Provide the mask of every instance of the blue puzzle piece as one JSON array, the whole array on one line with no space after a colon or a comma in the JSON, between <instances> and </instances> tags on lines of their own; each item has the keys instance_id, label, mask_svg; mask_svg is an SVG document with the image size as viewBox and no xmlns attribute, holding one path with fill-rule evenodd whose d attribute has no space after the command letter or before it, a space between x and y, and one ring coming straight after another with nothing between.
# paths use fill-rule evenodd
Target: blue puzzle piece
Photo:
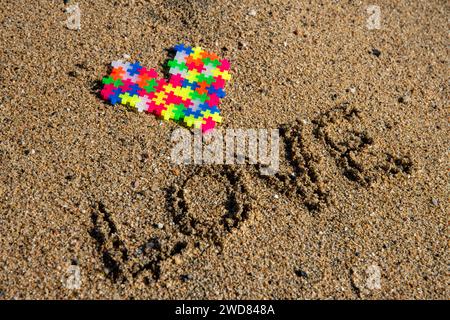
<instances>
[{"instance_id":1,"label":"blue puzzle piece","mask_svg":"<svg viewBox=\"0 0 450 320\"><path fill-rule=\"evenodd\" d=\"M187 54L190 55L193 51L191 47L189 46L185 46L182 44L179 44L175 45L174 49L177 51L183 51Z\"/></svg>"},{"instance_id":2,"label":"blue puzzle piece","mask_svg":"<svg viewBox=\"0 0 450 320\"><path fill-rule=\"evenodd\" d=\"M218 106L209 107L209 106L208 104L208 108L212 114L217 113L221 114L220 113L220 108L219 110Z\"/></svg>"},{"instance_id":3,"label":"blue puzzle piece","mask_svg":"<svg viewBox=\"0 0 450 320\"><path fill-rule=\"evenodd\" d=\"M208 111L206 110L210 111L211 114L217 113L220 114L220 109L216 106L211 107L206 103L202 103L201 105L200 103L198 110L202 111L200 112Z\"/></svg>"},{"instance_id":4,"label":"blue puzzle piece","mask_svg":"<svg viewBox=\"0 0 450 320\"><path fill-rule=\"evenodd\" d=\"M198 110L194 111L192 109L188 108L185 110L184 111L184 115L187 116L193 115L195 118L202 117L201 109L199 108Z\"/></svg>"},{"instance_id":5,"label":"blue puzzle piece","mask_svg":"<svg viewBox=\"0 0 450 320\"><path fill-rule=\"evenodd\" d=\"M141 89L138 84L134 84L132 85L131 85L129 90L126 92L128 92L130 96L135 95L139 95L139 93Z\"/></svg>"},{"instance_id":6,"label":"blue puzzle piece","mask_svg":"<svg viewBox=\"0 0 450 320\"><path fill-rule=\"evenodd\" d=\"M186 88L189 87L193 90L197 89L199 86L197 82L192 83L190 82L186 79L184 79L182 85L182 87Z\"/></svg>"},{"instance_id":7,"label":"blue puzzle piece","mask_svg":"<svg viewBox=\"0 0 450 320\"><path fill-rule=\"evenodd\" d=\"M136 61L135 63L131 64L129 68L127 70L131 76L135 76L134 75L139 73L139 72L142 68L143 67L139 64L140 63Z\"/></svg>"},{"instance_id":8,"label":"blue puzzle piece","mask_svg":"<svg viewBox=\"0 0 450 320\"><path fill-rule=\"evenodd\" d=\"M119 96L121 94L121 90L118 88L113 90L114 94L112 94L109 98L110 103L113 105L118 104L116 103L121 103L121 99L122 100Z\"/></svg>"},{"instance_id":9,"label":"blue puzzle piece","mask_svg":"<svg viewBox=\"0 0 450 320\"><path fill-rule=\"evenodd\" d=\"M212 94L216 94L219 98L224 98L226 94L225 93L223 89L221 88L216 89L212 86L209 86L208 89L208 95Z\"/></svg>"},{"instance_id":10,"label":"blue puzzle piece","mask_svg":"<svg viewBox=\"0 0 450 320\"><path fill-rule=\"evenodd\" d=\"M203 103L199 105L199 110L202 111L211 110L211 109L207 103Z\"/></svg>"}]
</instances>

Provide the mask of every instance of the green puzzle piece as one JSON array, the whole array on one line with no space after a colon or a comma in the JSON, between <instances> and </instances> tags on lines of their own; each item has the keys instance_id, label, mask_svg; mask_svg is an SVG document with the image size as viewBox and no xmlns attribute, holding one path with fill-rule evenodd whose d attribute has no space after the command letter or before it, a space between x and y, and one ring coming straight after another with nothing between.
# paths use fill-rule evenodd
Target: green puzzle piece
<instances>
[{"instance_id":1,"label":"green puzzle piece","mask_svg":"<svg viewBox=\"0 0 450 320\"><path fill-rule=\"evenodd\" d=\"M174 107L172 111L173 113L173 119L176 121L181 120L184 116L184 110L186 110L184 104L177 104L179 105L174 105Z\"/></svg>"},{"instance_id":2,"label":"green puzzle piece","mask_svg":"<svg viewBox=\"0 0 450 320\"><path fill-rule=\"evenodd\" d=\"M205 82L209 85L213 84L214 78L213 76L207 76L204 74L199 74L197 77L197 81L200 82Z\"/></svg>"},{"instance_id":3,"label":"green puzzle piece","mask_svg":"<svg viewBox=\"0 0 450 320\"><path fill-rule=\"evenodd\" d=\"M186 64L182 62L178 62L175 60L171 60L168 62L168 66L172 68L178 68L180 70L188 70L188 68Z\"/></svg>"},{"instance_id":4,"label":"green puzzle piece","mask_svg":"<svg viewBox=\"0 0 450 320\"><path fill-rule=\"evenodd\" d=\"M110 75L109 77L105 77L102 79L102 83L105 84L113 84L116 88L123 85L123 82L119 79L114 80Z\"/></svg>"},{"instance_id":5,"label":"green puzzle piece","mask_svg":"<svg viewBox=\"0 0 450 320\"><path fill-rule=\"evenodd\" d=\"M205 65L209 65L214 66L215 69L220 63L218 60L213 60L208 57L202 60Z\"/></svg>"},{"instance_id":6,"label":"green puzzle piece","mask_svg":"<svg viewBox=\"0 0 450 320\"><path fill-rule=\"evenodd\" d=\"M150 93L156 91L155 87L157 86L157 81L153 78L151 79L146 81L147 83L147 85L142 87L146 90L147 93Z\"/></svg>"},{"instance_id":7,"label":"green puzzle piece","mask_svg":"<svg viewBox=\"0 0 450 320\"><path fill-rule=\"evenodd\" d=\"M110 84L114 82L114 79L111 77L105 77L102 79L102 83L105 84Z\"/></svg>"},{"instance_id":8,"label":"green puzzle piece","mask_svg":"<svg viewBox=\"0 0 450 320\"><path fill-rule=\"evenodd\" d=\"M205 102L208 97L206 93L202 94L200 94L196 91L192 91L189 96L193 100L198 100L202 102L202 103Z\"/></svg>"}]
</instances>

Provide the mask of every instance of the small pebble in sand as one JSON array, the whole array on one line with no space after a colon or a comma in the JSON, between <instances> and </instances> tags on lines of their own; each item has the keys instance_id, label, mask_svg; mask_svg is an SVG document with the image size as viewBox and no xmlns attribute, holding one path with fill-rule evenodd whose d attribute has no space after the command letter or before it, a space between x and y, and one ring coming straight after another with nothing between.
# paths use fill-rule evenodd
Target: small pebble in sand
<instances>
[{"instance_id":1,"label":"small pebble in sand","mask_svg":"<svg viewBox=\"0 0 450 320\"><path fill-rule=\"evenodd\" d=\"M300 269L296 269L295 272L295 273L298 277L307 278L308 276L308 274L304 271Z\"/></svg>"},{"instance_id":2,"label":"small pebble in sand","mask_svg":"<svg viewBox=\"0 0 450 320\"><path fill-rule=\"evenodd\" d=\"M381 51L379 49L373 48L370 53L376 56L377 57L379 57L381 55Z\"/></svg>"},{"instance_id":3,"label":"small pebble in sand","mask_svg":"<svg viewBox=\"0 0 450 320\"><path fill-rule=\"evenodd\" d=\"M276 193L274 196L275 199L279 199L279 197Z\"/></svg>"},{"instance_id":4,"label":"small pebble in sand","mask_svg":"<svg viewBox=\"0 0 450 320\"><path fill-rule=\"evenodd\" d=\"M146 243L145 248L146 249L151 249L158 248L160 246L158 240L156 239L152 239L152 240Z\"/></svg>"},{"instance_id":5,"label":"small pebble in sand","mask_svg":"<svg viewBox=\"0 0 450 320\"><path fill-rule=\"evenodd\" d=\"M138 160L144 162L146 162L149 157L149 154L147 153L143 153L139 155L138 156Z\"/></svg>"},{"instance_id":6,"label":"small pebble in sand","mask_svg":"<svg viewBox=\"0 0 450 320\"><path fill-rule=\"evenodd\" d=\"M238 44L238 49L240 50L245 49L249 46L244 42L239 41Z\"/></svg>"},{"instance_id":7,"label":"small pebble in sand","mask_svg":"<svg viewBox=\"0 0 450 320\"><path fill-rule=\"evenodd\" d=\"M253 16L253 17L257 15L257 11L255 9L251 9L250 11L249 9L248 15Z\"/></svg>"},{"instance_id":8,"label":"small pebble in sand","mask_svg":"<svg viewBox=\"0 0 450 320\"><path fill-rule=\"evenodd\" d=\"M411 99L410 94L408 91L407 93L406 93L402 96L398 98L398 102L401 103L406 103L410 102Z\"/></svg>"},{"instance_id":9,"label":"small pebble in sand","mask_svg":"<svg viewBox=\"0 0 450 320\"><path fill-rule=\"evenodd\" d=\"M156 226L158 229L163 229L164 225L165 224L159 223L157 223Z\"/></svg>"},{"instance_id":10,"label":"small pebble in sand","mask_svg":"<svg viewBox=\"0 0 450 320\"><path fill-rule=\"evenodd\" d=\"M127 60L131 58L129 54L124 53L122 56L124 60L125 58Z\"/></svg>"},{"instance_id":11,"label":"small pebble in sand","mask_svg":"<svg viewBox=\"0 0 450 320\"><path fill-rule=\"evenodd\" d=\"M78 72L74 70L74 71L67 72L69 73L67 74L71 77L77 78L79 75L79 73Z\"/></svg>"},{"instance_id":12,"label":"small pebble in sand","mask_svg":"<svg viewBox=\"0 0 450 320\"><path fill-rule=\"evenodd\" d=\"M188 274L182 274L184 275L180 275L180 279L182 282L186 282L192 279L192 276Z\"/></svg>"},{"instance_id":13,"label":"small pebble in sand","mask_svg":"<svg viewBox=\"0 0 450 320\"><path fill-rule=\"evenodd\" d=\"M356 92L356 88L355 87L351 87L348 89L350 93L355 94Z\"/></svg>"},{"instance_id":14,"label":"small pebble in sand","mask_svg":"<svg viewBox=\"0 0 450 320\"><path fill-rule=\"evenodd\" d=\"M438 206L439 204L439 200L435 198L432 199L432 203L434 206Z\"/></svg>"}]
</instances>

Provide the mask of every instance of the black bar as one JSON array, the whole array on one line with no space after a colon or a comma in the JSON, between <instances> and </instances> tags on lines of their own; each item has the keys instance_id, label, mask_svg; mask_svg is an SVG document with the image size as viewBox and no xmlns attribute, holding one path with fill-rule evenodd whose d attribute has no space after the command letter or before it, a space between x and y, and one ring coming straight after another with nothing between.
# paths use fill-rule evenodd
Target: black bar
<instances>
[{"instance_id":1,"label":"black bar","mask_svg":"<svg viewBox=\"0 0 450 320\"><path fill-rule=\"evenodd\" d=\"M212 301L204 300L153 300L149 301L4 301L0 302L1 314L14 314L16 318L23 314L41 315L47 318L53 315L60 320L66 316L75 317L91 318L97 314L102 320L107 317L118 318L151 320L168 319L306 319L324 319L340 317L349 317L362 318L366 317L384 319L392 317L394 308L401 312L402 318L411 315L417 316L422 312L432 319L432 312L437 313L447 305L449 301L359 301L311 300L307 301L235 300Z\"/></svg>"}]
</instances>

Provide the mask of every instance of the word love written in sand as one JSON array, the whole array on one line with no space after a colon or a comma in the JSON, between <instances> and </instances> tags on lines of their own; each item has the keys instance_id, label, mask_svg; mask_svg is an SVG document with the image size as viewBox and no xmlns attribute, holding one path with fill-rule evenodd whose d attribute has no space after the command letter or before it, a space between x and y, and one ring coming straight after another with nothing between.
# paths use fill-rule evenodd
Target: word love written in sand
<instances>
[{"instance_id":1,"label":"word love written in sand","mask_svg":"<svg viewBox=\"0 0 450 320\"><path fill-rule=\"evenodd\" d=\"M224 85L232 77L229 73L230 65L228 61L220 58L215 54L204 50L199 47L193 48L179 44L173 48L176 53L174 58L168 61L169 72L170 76L168 82L163 78L158 78L157 72L153 69L148 69L142 66L138 62L132 63L120 61L112 61L112 71L110 75L102 80L104 85L101 94L102 98L114 105L118 103L130 106L140 112L144 111L153 114L166 120L174 120L181 123L185 126L200 129L204 132L212 130L216 124L222 121L219 108L220 99L225 97Z\"/></svg>"}]
</instances>

